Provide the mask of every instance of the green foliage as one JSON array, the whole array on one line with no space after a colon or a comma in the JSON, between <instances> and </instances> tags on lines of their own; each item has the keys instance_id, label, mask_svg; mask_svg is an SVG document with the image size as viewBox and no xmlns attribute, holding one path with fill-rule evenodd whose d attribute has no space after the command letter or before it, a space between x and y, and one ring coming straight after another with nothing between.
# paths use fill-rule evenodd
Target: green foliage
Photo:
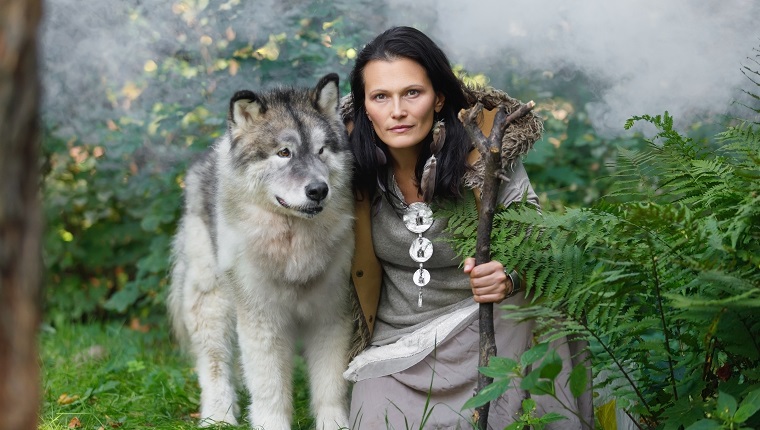
<instances>
[{"instance_id":1,"label":"green foliage","mask_svg":"<svg viewBox=\"0 0 760 430\"><path fill-rule=\"evenodd\" d=\"M697 142L674 131L671 116L635 117L629 123L646 120L659 130L644 152L621 148L609 195L589 208L540 213L528 205L517 205L497 211L492 238L492 257L524 274L533 303L525 308L509 307L511 318L536 320L550 339L574 333L590 340L600 387L611 388L619 406L638 419L640 428L678 429L705 418L706 405L728 395L739 397L760 384L760 219L760 168L756 126L745 123L727 129L713 142ZM455 247L461 255L470 255L474 245L474 209L471 203L459 209L448 208Z\"/></svg>"},{"instance_id":2,"label":"green foliage","mask_svg":"<svg viewBox=\"0 0 760 430\"><path fill-rule=\"evenodd\" d=\"M550 396L567 408L568 412L573 412L568 405L564 405L561 399L556 396L555 391L558 376L562 368L562 360L555 350L549 348L549 343L545 342L536 345L522 354L519 362L505 357L491 357L487 367L481 367L478 371L487 376L493 378L493 382L464 404L462 409L473 409L483 405L497 398L510 388L515 388L519 379L519 389L529 392L533 396ZM564 415L554 412L536 416L536 401L531 398L523 400L522 406L523 412L514 423L506 428L519 430L524 428L543 429L547 423L568 419ZM572 371L568 382L575 397L580 397L585 390L588 382L586 368L582 365L578 365Z\"/></svg>"},{"instance_id":3,"label":"green foliage","mask_svg":"<svg viewBox=\"0 0 760 430\"><path fill-rule=\"evenodd\" d=\"M162 166L147 158L139 159L139 144L123 139L120 150L103 149L105 145L74 144L48 136L44 143L48 167L43 183L44 209L48 225L45 241L45 262L49 275L46 301L48 318L59 324L65 320L100 315L107 309L123 311L132 304L143 310L162 302L157 293L163 285L168 265L167 259L170 234L181 207L180 190L177 183L181 170L179 166Z\"/></svg>"},{"instance_id":4,"label":"green foliage","mask_svg":"<svg viewBox=\"0 0 760 430\"><path fill-rule=\"evenodd\" d=\"M732 395L723 392L719 392L714 410L707 414L712 418L702 419L687 427L686 430L717 430L724 429L749 430L756 427L748 427L743 424L760 410L760 388L748 393L739 405Z\"/></svg>"},{"instance_id":5,"label":"green foliage","mask_svg":"<svg viewBox=\"0 0 760 430\"><path fill-rule=\"evenodd\" d=\"M566 205L574 206L590 204L606 194L610 185L607 175L614 169L614 160L619 148L633 149L642 147L642 140L632 136L609 137L602 136L596 133L585 111L574 112L574 104L568 100L560 98L551 101L539 111L544 119L545 130L543 139L538 142L524 160L524 164L545 208L558 209Z\"/></svg>"},{"instance_id":6,"label":"green foliage","mask_svg":"<svg viewBox=\"0 0 760 430\"><path fill-rule=\"evenodd\" d=\"M528 429L543 430L547 424L567 419L567 418L560 414L553 412L547 413L539 417L535 417L536 405L536 401L531 398L529 398L522 401L522 413L515 422L506 427L504 430L519 430Z\"/></svg>"}]
</instances>

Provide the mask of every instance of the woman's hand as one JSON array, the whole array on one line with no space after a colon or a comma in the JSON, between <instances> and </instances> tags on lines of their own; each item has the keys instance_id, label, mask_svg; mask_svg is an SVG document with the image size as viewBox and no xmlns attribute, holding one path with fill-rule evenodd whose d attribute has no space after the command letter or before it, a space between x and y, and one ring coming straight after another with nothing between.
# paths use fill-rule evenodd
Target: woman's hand
<instances>
[{"instance_id":1,"label":"woman's hand","mask_svg":"<svg viewBox=\"0 0 760 430\"><path fill-rule=\"evenodd\" d=\"M492 261L475 266L475 258L470 257L464 260L464 273L470 274L470 284L475 301L479 303L498 303L505 299L512 291L513 287L511 279L505 274L503 265L497 261Z\"/></svg>"}]
</instances>

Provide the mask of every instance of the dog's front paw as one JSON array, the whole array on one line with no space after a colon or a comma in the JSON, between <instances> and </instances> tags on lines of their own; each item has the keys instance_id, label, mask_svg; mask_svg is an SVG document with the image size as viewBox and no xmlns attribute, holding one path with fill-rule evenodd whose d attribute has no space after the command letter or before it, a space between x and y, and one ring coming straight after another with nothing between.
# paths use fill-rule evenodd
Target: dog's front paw
<instances>
[{"instance_id":1,"label":"dog's front paw","mask_svg":"<svg viewBox=\"0 0 760 430\"><path fill-rule=\"evenodd\" d=\"M340 407L323 407L318 412L316 417L317 421L316 430L329 430L348 429L348 421L347 414L344 408Z\"/></svg>"},{"instance_id":2,"label":"dog's front paw","mask_svg":"<svg viewBox=\"0 0 760 430\"><path fill-rule=\"evenodd\" d=\"M209 427L219 424L239 425L236 416L239 416L239 410L237 394L234 388L228 384L206 384L202 384L201 397L200 419L199 426L204 427Z\"/></svg>"}]
</instances>

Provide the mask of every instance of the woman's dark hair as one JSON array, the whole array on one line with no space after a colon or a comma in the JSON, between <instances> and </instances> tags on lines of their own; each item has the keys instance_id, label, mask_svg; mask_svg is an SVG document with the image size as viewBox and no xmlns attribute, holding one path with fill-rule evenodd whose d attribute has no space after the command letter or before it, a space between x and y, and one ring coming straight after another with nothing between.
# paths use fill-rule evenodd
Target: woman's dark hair
<instances>
[{"instance_id":1,"label":"woman's dark hair","mask_svg":"<svg viewBox=\"0 0 760 430\"><path fill-rule=\"evenodd\" d=\"M460 80L456 77L444 52L427 36L419 30L409 27L393 27L379 35L364 47L358 55L353 69L349 77L353 102L353 128L350 139L355 161L354 188L358 195L374 200L378 180L382 190L390 190L387 171L389 167L378 164L375 145L385 152L386 158L390 159L386 145L378 139L374 139L374 130L365 112L365 86L363 72L368 63L375 60L388 61L403 58L413 60L424 68L435 92L444 96L444 104L436 119L443 119L446 129L446 141L437 157L437 170L435 190L435 198L456 198L461 196L461 180L467 168L466 160L470 147L466 131L457 117L460 110L466 107L466 101ZM419 190L424 163L431 155L429 145L423 144L415 170ZM387 191L388 197L401 198ZM427 139L432 140L432 132Z\"/></svg>"}]
</instances>

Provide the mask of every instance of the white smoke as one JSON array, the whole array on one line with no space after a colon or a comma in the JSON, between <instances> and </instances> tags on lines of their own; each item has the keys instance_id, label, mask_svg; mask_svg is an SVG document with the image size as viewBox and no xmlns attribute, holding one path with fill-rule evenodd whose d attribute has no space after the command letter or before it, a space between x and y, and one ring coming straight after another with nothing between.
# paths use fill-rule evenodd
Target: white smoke
<instances>
[{"instance_id":1,"label":"white smoke","mask_svg":"<svg viewBox=\"0 0 760 430\"><path fill-rule=\"evenodd\" d=\"M621 1L599 0L570 1L558 0L491 0L468 2L457 0L386 0L383 4L366 0L335 0L347 21L378 32L390 25L411 25L422 29L442 45L452 61L463 64L473 73L493 67L514 67L517 73L544 71L556 77L583 73L596 97L587 107L598 132L620 134L624 120L634 115L669 112L684 124L707 116L726 113L739 88L747 88L748 79L739 72L746 59L760 43L760 0L637 0ZM194 2L150 0L112 0L92 2L77 0L48 0L42 30L42 66L45 91L43 109L47 119L60 129L75 129L85 123L104 122L125 84L144 80L146 62L185 54L198 60L202 47L187 14L177 8ZM294 19L308 18L309 0L259 0L252 2L231 0L212 2L199 19L217 20L216 28L231 27L238 40L256 41L259 47L269 34L289 29ZM255 71L248 70L215 83L217 89L206 102L199 98L200 90L183 87L182 82L153 82L133 106L129 115L148 115L150 98L190 107L207 102L215 109L222 107L234 89L256 88L263 84ZM113 100L104 102L103 91L114 91ZM319 77L303 76L303 84ZM519 58L515 64L504 58ZM327 16L314 19L336 19Z\"/></svg>"},{"instance_id":2,"label":"white smoke","mask_svg":"<svg viewBox=\"0 0 760 430\"><path fill-rule=\"evenodd\" d=\"M473 72L495 56L509 54L519 57L522 70L539 70L552 72L572 70L583 73L591 79L598 98L587 107L593 124L600 133L619 133L626 119L634 115L661 113L666 110L684 123L704 116L727 113L740 88L748 88L748 80L739 71L760 41L760 3L756 0L726 0L719 2L707 0L638 0L620 1L598 0L571 1L559 0L489 0L473 2L424 0L417 2L410 12L408 1L390 0L391 21L397 25L417 25L442 44L455 62L462 62Z\"/></svg>"}]
</instances>

